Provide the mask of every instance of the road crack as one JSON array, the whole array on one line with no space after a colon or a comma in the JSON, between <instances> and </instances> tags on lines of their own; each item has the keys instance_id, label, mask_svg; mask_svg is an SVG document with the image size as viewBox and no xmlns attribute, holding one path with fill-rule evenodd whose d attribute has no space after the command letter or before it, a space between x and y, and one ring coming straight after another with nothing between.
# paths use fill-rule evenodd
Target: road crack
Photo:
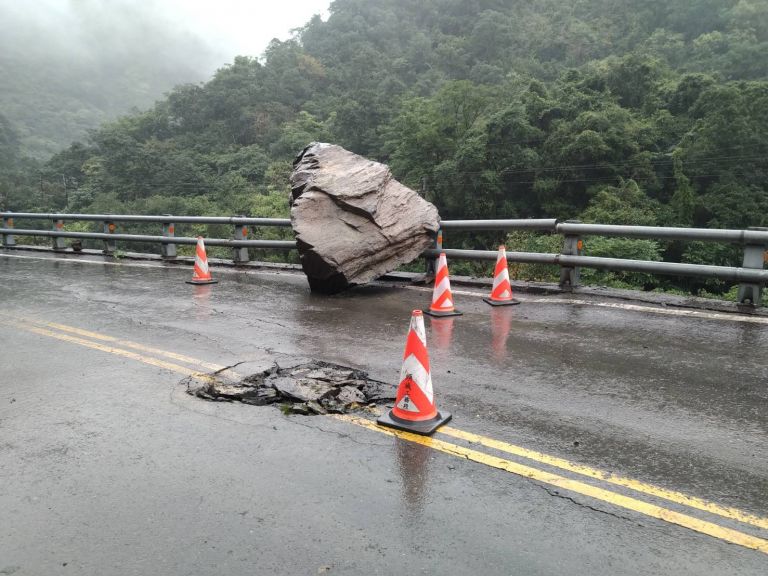
<instances>
[{"instance_id":1,"label":"road crack","mask_svg":"<svg viewBox=\"0 0 768 576\"><path fill-rule=\"evenodd\" d=\"M610 516L620 520L627 521L639 526L646 527L642 523L638 522L636 518L633 518L602 509L580 502L573 497L563 494L557 490L551 489L547 486L533 480L529 479L532 484L540 488L551 496L569 501L579 507Z\"/></svg>"},{"instance_id":2,"label":"road crack","mask_svg":"<svg viewBox=\"0 0 768 576\"><path fill-rule=\"evenodd\" d=\"M319 431L325 433L334 435L340 438L349 440L356 444L364 446L382 447L389 446L389 443L367 442L361 441L354 437L350 434L334 430L327 429L320 426L313 425L305 421L301 421L291 417L290 422L301 426Z\"/></svg>"}]
</instances>

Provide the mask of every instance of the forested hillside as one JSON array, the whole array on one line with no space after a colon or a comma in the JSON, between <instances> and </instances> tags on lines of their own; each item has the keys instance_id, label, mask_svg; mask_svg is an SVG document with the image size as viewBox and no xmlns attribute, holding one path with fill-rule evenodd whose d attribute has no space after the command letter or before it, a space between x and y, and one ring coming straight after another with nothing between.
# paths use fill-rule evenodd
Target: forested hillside
<instances>
[{"instance_id":1,"label":"forested hillside","mask_svg":"<svg viewBox=\"0 0 768 576\"><path fill-rule=\"evenodd\" d=\"M335 0L327 22L315 17L289 42L273 42L260 59L239 57L204 85L179 86L153 108L102 127L88 139L53 157L43 168L42 182L17 159L15 169L7 159L2 192L6 208L90 211L274 215L287 213L286 190L292 157L311 140L329 141L390 164L399 180L424 191L444 218L557 217L609 223L728 227L768 224L768 0ZM726 247L595 240L591 253L736 264L737 254ZM0 121L0 158L19 156L13 133ZM520 238L529 248L542 239Z\"/></svg>"}]
</instances>

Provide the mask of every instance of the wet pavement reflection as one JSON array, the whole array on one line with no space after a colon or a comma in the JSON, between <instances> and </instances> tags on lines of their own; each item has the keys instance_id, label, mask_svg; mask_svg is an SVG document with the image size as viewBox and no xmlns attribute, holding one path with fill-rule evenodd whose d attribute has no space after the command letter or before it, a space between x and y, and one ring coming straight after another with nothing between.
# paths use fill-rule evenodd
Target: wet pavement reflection
<instances>
[{"instance_id":1,"label":"wet pavement reflection","mask_svg":"<svg viewBox=\"0 0 768 576\"><path fill-rule=\"evenodd\" d=\"M208 284L209 285L197 285L193 286L193 295L194 315L196 320L204 320L210 317L212 312L211 303L212 285Z\"/></svg>"},{"instance_id":2,"label":"wet pavement reflection","mask_svg":"<svg viewBox=\"0 0 768 576\"><path fill-rule=\"evenodd\" d=\"M490 310L491 318L491 340L492 358L498 363L503 362L507 356L507 343L516 311L511 307L495 307Z\"/></svg>"},{"instance_id":3,"label":"wet pavement reflection","mask_svg":"<svg viewBox=\"0 0 768 576\"><path fill-rule=\"evenodd\" d=\"M394 438L394 448L397 460L398 470L402 482L401 506L405 520L412 524L420 523L428 490L429 465L433 452L429 447L404 440L400 438Z\"/></svg>"},{"instance_id":4,"label":"wet pavement reflection","mask_svg":"<svg viewBox=\"0 0 768 576\"><path fill-rule=\"evenodd\" d=\"M430 325L432 333L432 345L436 348L443 351L450 349L453 337L455 317L439 318L430 317Z\"/></svg>"}]
</instances>

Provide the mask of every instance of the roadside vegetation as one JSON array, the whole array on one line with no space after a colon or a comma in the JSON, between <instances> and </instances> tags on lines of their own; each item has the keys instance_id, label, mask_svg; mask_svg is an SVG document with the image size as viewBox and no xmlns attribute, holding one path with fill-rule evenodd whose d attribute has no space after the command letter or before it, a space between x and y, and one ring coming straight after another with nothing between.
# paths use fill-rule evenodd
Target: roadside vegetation
<instances>
[{"instance_id":1,"label":"roadside vegetation","mask_svg":"<svg viewBox=\"0 0 768 576\"><path fill-rule=\"evenodd\" d=\"M741 228L768 224L768 0L532 0L525 2L493 0L335 0L327 22L315 17L288 42L273 41L260 58L238 57L204 84L178 86L151 108L104 125L44 162L23 156L17 129L0 111L0 205L7 210L287 216L287 181L294 155L311 140L332 141L358 153L390 164L397 178L426 195L445 219L554 217L600 223ZM589 255L731 265L741 264L740 249L726 245L589 238L584 249ZM716 281L585 271L586 282L644 289L723 295L732 287ZM446 246L488 249L505 240L509 250L560 251L555 237L515 232L507 238L484 235L449 236ZM515 266L522 278L552 279L552 271L531 266ZM457 272L478 271L468 264L460 264Z\"/></svg>"}]
</instances>

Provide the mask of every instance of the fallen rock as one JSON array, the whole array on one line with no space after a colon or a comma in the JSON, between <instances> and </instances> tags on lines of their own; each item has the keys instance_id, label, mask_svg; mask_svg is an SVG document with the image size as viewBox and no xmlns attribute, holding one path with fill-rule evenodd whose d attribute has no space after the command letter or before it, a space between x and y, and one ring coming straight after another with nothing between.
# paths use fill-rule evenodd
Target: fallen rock
<instances>
[{"instance_id":1,"label":"fallen rock","mask_svg":"<svg viewBox=\"0 0 768 576\"><path fill-rule=\"evenodd\" d=\"M370 407L371 403L395 400L395 385L371 379L365 372L340 365L314 360L285 368L275 365L237 380L231 380L221 371L204 377L192 376L186 380L188 393L203 399L217 401L239 401L247 404L262 405L281 403L285 412L302 415L336 413L358 410L363 406Z\"/></svg>"},{"instance_id":2,"label":"fallen rock","mask_svg":"<svg viewBox=\"0 0 768 576\"><path fill-rule=\"evenodd\" d=\"M386 165L363 158L336 145L312 142L296 159L291 177L291 218L302 266L313 291L331 293L342 291L352 285L366 283L415 259L426 249L431 247L439 227L439 216L436 208L413 191L395 180Z\"/></svg>"}]
</instances>

